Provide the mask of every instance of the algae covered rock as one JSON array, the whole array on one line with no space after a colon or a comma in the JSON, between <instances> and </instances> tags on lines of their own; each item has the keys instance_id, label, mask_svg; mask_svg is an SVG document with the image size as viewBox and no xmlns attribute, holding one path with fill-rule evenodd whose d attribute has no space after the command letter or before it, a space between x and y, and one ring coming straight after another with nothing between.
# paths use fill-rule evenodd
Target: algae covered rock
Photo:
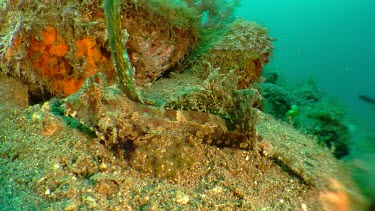
<instances>
[{"instance_id":1,"label":"algae covered rock","mask_svg":"<svg viewBox=\"0 0 375 211\"><path fill-rule=\"evenodd\" d=\"M273 40L269 35L267 29L253 22L247 21L241 19L237 19L216 32L213 32L203 35L203 40L207 39L205 44L193 52L192 57L199 60L192 65L192 69L199 72L200 76L207 77L210 73L210 68L208 64L215 68L220 68L219 72L222 74L227 74L233 70L239 78L240 76L237 86L238 89L243 89L251 87L256 80L261 76L263 66L268 62L273 48L272 41Z\"/></svg>"},{"instance_id":2,"label":"algae covered rock","mask_svg":"<svg viewBox=\"0 0 375 211\"><path fill-rule=\"evenodd\" d=\"M101 72L105 74L110 82L115 82L115 75L107 39L104 12L102 7L103 1L72 1L38 2L26 0L7 2L6 10L2 11L4 22L11 25L2 25L1 34L8 33L1 41L0 62L1 71L8 75L19 79L29 86L30 92L40 98L48 98L52 96L67 96L77 91L88 77L96 73ZM199 36L196 29L197 18L193 17L187 8L180 5L165 2L158 4L153 1L142 2L134 1L121 1L121 26L129 33L129 38L126 44L132 64L135 66L137 83L141 85L154 81L184 57L194 46Z\"/></svg>"},{"instance_id":3,"label":"algae covered rock","mask_svg":"<svg viewBox=\"0 0 375 211\"><path fill-rule=\"evenodd\" d=\"M349 154L349 142L350 138L349 127L346 121L343 108L336 102L331 99L329 99L317 88L316 83L312 80L310 80L292 87L288 83L287 85L280 82L276 83L276 81L272 83L266 82L261 85L261 92L264 100L262 101L265 112L271 114L277 119L291 123L294 127L317 137L317 141L322 144L331 149L336 158L343 158ZM299 111L293 113L293 107ZM289 115L292 111L293 115Z\"/></svg>"},{"instance_id":4,"label":"algae covered rock","mask_svg":"<svg viewBox=\"0 0 375 211\"><path fill-rule=\"evenodd\" d=\"M194 10L183 4L154 1L143 2L133 1L123 1L116 6L120 13L114 19L118 25L116 31L111 28L107 28L114 36L106 36L106 22L100 1L77 2L67 1L48 4L25 1L21 3L10 2L8 12L19 9L20 5L25 11L23 23L14 35L13 44L2 57L2 71L11 76L21 78L28 86L31 98L45 99L54 96L67 96L75 93L80 89L77 94L67 98L65 105L65 114L74 117L75 121L69 120L68 126L80 120L82 128L91 128L92 132L84 130L90 134L95 133L109 149L125 149L126 159L130 159L130 164L141 170L162 177L169 175L168 171L175 172L189 168L195 162L193 158L187 159L195 145L205 143L245 149L252 149L256 143L255 120L253 105L259 98L257 91L250 88L265 62L272 48L266 30L254 24L239 20L225 27L222 35L209 42L200 42L198 49L209 47L211 49L200 56L202 63L198 62L192 68L176 74L182 76L178 79L168 78L161 82L157 81L141 89L143 97L157 107L138 104L125 97L115 88L107 88L116 82L115 74L122 80L121 74L135 67L135 76L119 82L126 83L134 77L137 84L141 85L152 81L159 77L172 67L196 46L199 36L200 19L193 16ZM111 60L114 56L128 58L131 63L125 69L114 69ZM115 45L126 45L126 51L108 47L108 42L117 37L119 41ZM235 52L238 56L242 53L247 56L238 58L239 64L246 63L236 69L230 56ZM191 164L172 164L174 158L184 160L191 160ZM180 90L173 93L177 79ZM261 59L256 68L249 64ZM246 80L246 86L238 87L242 80ZM122 60L114 59L117 66L121 65ZM29 12L34 7L38 9L33 14ZM152 151L153 146L159 146L159 150ZM238 38L243 39L240 44L235 43ZM202 72L194 71L202 66ZM80 88L87 78L86 86ZM225 59L230 63L219 63ZM173 151L176 155L168 155Z\"/></svg>"},{"instance_id":5,"label":"algae covered rock","mask_svg":"<svg viewBox=\"0 0 375 211\"><path fill-rule=\"evenodd\" d=\"M229 72L230 70L234 70L236 74L240 77L237 87L240 89L251 87L252 83L261 76L262 68L269 60L272 48L271 39L268 34L268 29L264 28L256 23L239 19L229 25L228 27L221 37L221 38L211 44L211 47L207 56L202 59L208 62L215 67L221 67L220 72L224 74Z\"/></svg>"},{"instance_id":6,"label":"algae covered rock","mask_svg":"<svg viewBox=\"0 0 375 211\"><path fill-rule=\"evenodd\" d=\"M116 79L107 37L104 11L102 7L103 1L87 1L81 2L69 1L48 3L25 0L19 2L9 1L5 3L5 9L1 11L6 20L2 26L1 33L2 34L0 62L1 71L20 80L28 86L30 95L34 103L48 99L54 96L67 96L77 91L82 85L87 77L99 72L104 73L110 83L115 83ZM205 29L201 27L199 12L196 8L189 8L185 5L177 2L171 3L164 1L129 1L121 1L121 28L127 31L128 37L126 45L131 62L135 69L135 77L137 85L145 85L174 70L174 67L191 59L195 62L200 61L193 69L199 70L199 75L205 78L211 73L206 64L210 63L214 68L220 68L220 73L228 73L233 69L240 78L238 88L248 88L260 76L261 68L268 60L272 47L266 29L254 23L238 20L221 28L218 36L202 38L202 33ZM193 55L199 55L199 58L185 58L194 51ZM229 13L231 9L227 4Z\"/></svg>"}]
</instances>

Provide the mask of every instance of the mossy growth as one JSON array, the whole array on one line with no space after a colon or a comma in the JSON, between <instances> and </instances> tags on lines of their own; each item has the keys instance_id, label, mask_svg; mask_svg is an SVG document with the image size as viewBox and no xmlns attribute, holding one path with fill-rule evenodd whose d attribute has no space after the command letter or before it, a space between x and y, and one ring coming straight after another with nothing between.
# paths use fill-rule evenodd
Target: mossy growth
<instances>
[{"instance_id":1,"label":"mossy growth","mask_svg":"<svg viewBox=\"0 0 375 211\"><path fill-rule=\"evenodd\" d=\"M235 8L240 5L240 0L218 0L214 1L208 0L184 0L187 6L193 8L198 12L202 26L206 28L216 28L221 25L228 23L232 21L234 17L233 16Z\"/></svg>"},{"instance_id":2,"label":"mossy growth","mask_svg":"<svg viewBox=\"0 0 375 211\"><path fill-rule=\"evenodd\" d=\"M302 113L293 118L297 128L301 128L308 133L317 136L318 142L325 145L331 149L336 158L341 158L349 154L349 148L348 144L350 136L348 127L345 121L344 113L342 108L338 105L334 103L327 100L323 100L316 104L311 106L308 111L305 106Z\"/></svg>"},{"instance_id":3,"label":"mossy growth","mask_svg":"<svg viewBox=\"0 0 375 211\"><path fill-rule=\"evenodd\" d=\"M8 0L0 0L0 11L1 11L5 10L8 2Z\"/></svg>"},{"instance_id":4,"label":"mossy growth","mask_svg":"<svg viewBox=\"0 0 375 211\"><path fill-rule=\"evenodd\" d=\"M175 94L175 98L171 98L169 101L165 102L165 107L195 110L205 112L216 114L233 121L233 114L235 110L239 109L239 103L243 101L247 103L250 108L260 97L255 90L252 89L238 90L236 84L238 83L239 77L232 71L225 75L219 73L220 68L214 68L209 64L207 64L210 71L210 73L206 79L199 85L198 84L192 87L187 87L179 91L179 93Z\"/></svg>"},{"instance_id":5,"label":"mossy growth","mask_svg":"<svg viewBox=\"0 0 375 211\"><path fill-rule=\"evenodd\" d=\"M13 40L15 35L19 29L21 25L22 19L22 15L20 11L14 11L8 12L6 9L7 1L0 1L0 14L3 20L7 20L5 21L1 21L0 24L0 59L2 59L5 55L9 47L13 45Z\"/></svg>"},{"instance_id":6,"label":"mossy growth","mask_svg":"<svg viewBox=\"0 0 375 211\"><path fill-rule=\"evenodd\" d=\"M336 158L341 158L349 154L349 149L348 145L349 139L349 129L346 123L343 109L340 105L331 100L330 100L319 91L314 80L309 80L305 83L296 85L280 83L271 79L271 83L266 82L261 85L261 91L263 98L263 107L266 112L271 114L276 118L286 122L291 123L294 127L317 137L318 142L331 149ZM274 74L268 74L273 78L274 78Z\"/></svg>"},{"instance_id":7,"label":"mossy growth","mask_svg":"<svg viewBox=\"0 0 375 211\"><path fill-rule=\"evenodd\" d=\"M178 71L189 69L194 72L197 72L202 79L205 79L210 73L210 69L208 63L215 68L220 68L219 73L222 74L227 74L231 71L234 71L236 75L240 77L238 83L236 84L238 89L242 89L252 87L252 84L261 76L262 68L269 60L273 48L272 43L273 39L269 35L267 29L253 22L246 21L241 19L236 19L236 20L214 31L208 31L202 34L202 36L197 48L188 56L186 61L183 61L178 69Z\"/></svg>"},{"instance_id":8,"label":"mossy growth","mask_svg":"<svg viewBox=\"0 0 375 211\"><path fill-rule=\"evenodd\" d=\"M172 21L172 25L181 28L186 27L190 27L193 22L199 21L199 17L194 10L187 8L186 5L179 1L161 0L140 0L142 1L136 0L131 0L122 3L122 6L134 5L136 10L138 8L143 8L150 12L150 13L162 15L167 19ZM149 21L156 21L154 20L146 20Z\"/></svg>"},{"instance_id":9,"label":"mossy growth","mask_svg":"<svg viewBox=\"0 0 375 211\"><path fill-rule=\"evenodd\" d=\"M25 0L26 1L9 1L5 10L0 12L4 20L0 24L0 65L1 71L24 82L29 88L31 94L41 99L49 99L53 97L65 97L77 91L87 77L99 72L105 73L108 79L112 84L116 81L106 34L103 6L104 1L58 1L50 3ZM177 63L194 47L200 35L199 18L193 10L180 2L162 0L144 1L126 0L128 1L120 1L121 27L129 32L130 37L126 45L131 62L136 69L135 75L138 85L143 85L155 80Z\"/></svg>"},{"instance_id":10,"label":"mossy growth","mask_svg":"<svg viewBox=\"0 0 375 211\"><path fill-rule=\"evenodd\" d=\"M268 113L272 115L277 119L280 119L284 121L290 121L286 118L285 114L289 111L292 105L295 104L299 103L298 98L294 95L288 90L276 84L270 83L264 83L260 85L261 89L261 93L263 98L262 102L262 106L264 110Z\"/></svg>"}]
</instances>

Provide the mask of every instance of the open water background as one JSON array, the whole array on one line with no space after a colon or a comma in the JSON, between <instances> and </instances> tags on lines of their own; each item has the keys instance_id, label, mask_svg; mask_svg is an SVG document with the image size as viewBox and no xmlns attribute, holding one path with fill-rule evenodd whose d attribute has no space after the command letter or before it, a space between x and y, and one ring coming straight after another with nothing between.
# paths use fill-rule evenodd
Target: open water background
<instances>
[{"instance_id":1,"label":"open water background","mask_svg":"<svg viewBox=\"0 0 375 211\"><path fill-rule=\"evenodd\" d=\"M269 28L271 36L277 39L273 57L270 66L277 69L281 76L295 82L306 80L311 77L315 78L321 91L338 98L345 107L349 117L362 127L375 129L375 106L359 99L357 95L365 95L375 99L375 0L369 0L253 0L242 0L241 7L237 9L236 15L261 24L265 27Z\"/></svg>"}]
</instances>

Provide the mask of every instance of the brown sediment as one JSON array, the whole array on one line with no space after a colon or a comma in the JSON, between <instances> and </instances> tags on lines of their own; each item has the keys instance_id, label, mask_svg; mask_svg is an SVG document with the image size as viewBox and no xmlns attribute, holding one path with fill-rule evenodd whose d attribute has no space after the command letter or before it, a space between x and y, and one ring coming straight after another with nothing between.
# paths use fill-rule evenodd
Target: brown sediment
<instances>
[{"instance_id":1,"label":"brown sediment","mask_svg":"<svg viewBox=\"0 0 375 211\"><path fill-rule=\"evenodd\" d=\"M0 149L2 178L1 183L4 192L12 186L12 191L22 203L19 207L30 209L34 207L47 207L55 209L118 209L122 208L135 209L141 208L201 210L218 209L256 210L263 209L289 209L298 210L305 207L309 210L321 210L323 200L332 201L328 191L331 184L323 182L331 177L343 184L347 184L345 189L353 189L340 172L341 167L327 150L318 150L320 157L311 156L319 147L310 139L295 132L289 134L287 138L282 138L282 134L294 130L268 117L261 120L259 135L267 138L258 142L254 151L243 150L234 148L219 148L215 146L201 144L198 139L178 136L171 136L164 133L145 136L139 140L146 143L134 143L138 148L131 159L126 158L126 151L131 148L107 148L99 138L93 138L65 125L61 118L49 113L53 106L48 103L43 106L34 106L27 109L16 109L1 105L0 137L3 143ZM307 160L314 164L303 172L296 169L305 167L289 163L283 166L272 157L278 153L285 153L280 149L275 148L280 140L289 146L288 153L280 155L285 162L291 151L293 160L293 152L299 155L298 159ZM148 172L164 172L165 179L159 179ZM12 197L7 199L10 207L15 206ZM174 171L172 176L169 164L173 165ZM293 140L299 140L301 144L293 144ZM189 123L181 122L181 127ZM166 153L163 149L173 151ZM185 139L190 141L178 142Z\"/></svg>"}]
</instances>

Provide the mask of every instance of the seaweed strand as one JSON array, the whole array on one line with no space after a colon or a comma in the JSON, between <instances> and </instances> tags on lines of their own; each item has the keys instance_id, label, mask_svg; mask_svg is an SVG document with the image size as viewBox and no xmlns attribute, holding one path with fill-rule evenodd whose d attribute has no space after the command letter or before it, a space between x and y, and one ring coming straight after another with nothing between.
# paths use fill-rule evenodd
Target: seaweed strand
<instances>
[{"instance_id":1,"label":"seaweed strand","mask_svg":"<svg viewBox=\"0 0 375 211\"><path fill-rule=\"evenodd\" d=\"M128 98L132 100L140 103L144 103L139 92L136 88L135 72L135 68L131 65L130 61L125 44L127 41L127 32L124 36L121 30L120 13L120 5L119 0L104 0L104 8L106 20L108 38L111 51L116 71L116 74L119 81L119 85L120 89Z\"/></svg>"}]
</instances>

